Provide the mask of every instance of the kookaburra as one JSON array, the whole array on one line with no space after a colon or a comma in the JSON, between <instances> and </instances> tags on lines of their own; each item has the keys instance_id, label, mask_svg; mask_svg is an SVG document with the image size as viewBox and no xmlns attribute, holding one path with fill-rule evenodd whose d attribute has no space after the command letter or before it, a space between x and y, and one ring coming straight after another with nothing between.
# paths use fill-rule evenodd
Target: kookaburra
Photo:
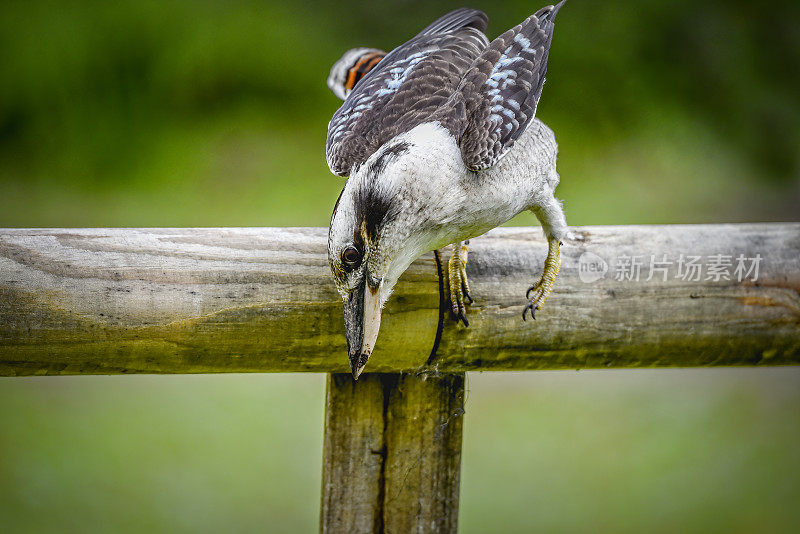
<instances>
[{"instance_id":1,"label":"kookaburra","mask_svg":"<svg viewBox=\"0 0 800 534\"><path fill-rule=\"evenodd\" d=\"M383 307L401 274L423 253L453 244L448 266L448 286L453 313L467 325L465 306L472 300L466 275L467 240L502 224L526 209L535 213L550 244L541 279L529 288L521 317L540 309L552 290L561 263L559 246L569 232L560 202L553 195L560 178L556 171L557 146L553 132L534 116L544 82L555 17L563 3L543 8L490 43L484 33L489 19L482 11L464 8L448 13L387 54L377 49L361 48L348 51L332 68L327 84L344 102L328 124L326 158L332 173L349 177L335 205L330 224L328 246L329 260L335 283L344 303L344 318L350 365L355 379L364 368L377 340Z\"/></svg>"}]
</instances>

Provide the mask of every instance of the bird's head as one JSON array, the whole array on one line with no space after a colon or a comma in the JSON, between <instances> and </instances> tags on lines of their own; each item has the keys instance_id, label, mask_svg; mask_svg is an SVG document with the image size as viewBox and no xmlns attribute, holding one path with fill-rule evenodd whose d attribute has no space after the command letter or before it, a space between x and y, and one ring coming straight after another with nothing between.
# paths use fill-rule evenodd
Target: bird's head
<instances>
[{"instance_id":1,"label":"bird's head","mask_svg":"<svg viewBox=\"0 0 800 534\"><path fill-rule=\"evenodd\" d=\"M385 145L365 162L352 172L335 206L330 225L328 247L329 262L337 288L343 300L345 329L351 369L356 379L362 371L375 346L381 321L381 309L388 299L399 277L417 257L435 247L435 232L426 214L425 194L415 189L413 144L401 140Z\"/></svg>"}]
</instances>

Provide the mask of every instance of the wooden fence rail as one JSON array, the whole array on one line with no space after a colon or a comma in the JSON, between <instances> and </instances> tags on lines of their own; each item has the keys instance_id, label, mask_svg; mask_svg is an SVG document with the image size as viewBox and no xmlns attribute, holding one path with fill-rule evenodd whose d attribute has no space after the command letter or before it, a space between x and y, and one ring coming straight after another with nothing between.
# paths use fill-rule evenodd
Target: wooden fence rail
<instances>
[{"instance_id":1,"label":"wooden fence rail","mask_svg":"<svg viewBox=\"0 0 800 534\"><path fill-rule=\"evenodd\" d=\"M401 280L386 310L376 350L369 362L367 372L404 372L434 369L444 373L477 370L720 365L798 363L800 348L800 224L773 224L589 227L575 229L580 239L563 246L564 263L553 294L535 321L521 322L525 290L539 275L547 248L536 228L500 228L472 242L468 271L475 303L470 310L470 327L455 326L446 316L434 355L440 316L436 265L432 253L418 260ZM326 231L321 228L226 229L0 229L0 375L303 371L348 372L340 299L332 284L326 259ZM761 257L756 281L735 272L739 255L747 259ZM700 280L679 276L679 261L699 255ZM730 262L727 280L710 273L715 254ZM625 265L641 263L638 281ZM605 276L593 281L606 266Z\"/></svg>"},{"instance_id":2,"label":"wooden fence rail","mask_svg":"<svg viewBox=\"0 0 800 534\"><path fill-rule=\"evenodd\" d=\"M452 323L442 307L436 264L432 253L415 262L401 280L386 310L377 346L358 384L349 376L340 299L331 282L326 255L325 228L176 229L0 229L0 375L315 371L328 373L321 520L323 532L452 532L457 520L465 370L734 365L790 365L800 363L800 223L771 224L590 227L574 229L577 238L562 247L563 266L552 295L536 321L521 322L525 289L539 276L547 248L538 228L499 228L472 242L468 269L474 302L468 328Z\"/></svg>"}]
</instances>

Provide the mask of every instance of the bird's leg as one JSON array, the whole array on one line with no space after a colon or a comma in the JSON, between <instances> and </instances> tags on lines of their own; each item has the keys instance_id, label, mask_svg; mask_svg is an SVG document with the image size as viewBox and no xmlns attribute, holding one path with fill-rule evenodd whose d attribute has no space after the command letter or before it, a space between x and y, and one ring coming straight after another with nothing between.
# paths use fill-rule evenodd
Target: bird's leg
<instances>
[{"instance_id":1,"label":"bird's leg","mask_svg":"<svg viewBox=\"0 0 800 534\"><path fill-rule=\"evenodd\" d=\"M535 312L541 308L552 291L555 280L559 272L561 265L560 248L561 242L553 237L548 238L549 247L548 254L545 260L542 274L539 280L528 289L526 296L529 300L528 304L524 307L522 316L525 321L528 310L533 319L535 319Z\"/></svg>"},{"instance_id":2,"label":"bird's leg","mask_svg":"<svg viewBox=\"0 0 800 534\"><path fill-rule=\"evenodd\" d=\"M447 272L449 297L452 313L456 321L462 321L465 326L470 326L466 317L466 306L474 302L470 294L468 279L467 278L466 267L468 256L468 247L469 241L453 243L453 252L449 260Z\"/></svg>"},{"instance_id":3,"label":"bird's leg","mask_svg":"<svg viewBox=\"0 0 800 534\"><path fill-rule=\"evenodd\" d=\"M571 234L567 226L561 203L552 196L548 196L531 209L541 224L548 241L548 254L545 260L542 274L539 280L528 289L526 296L530 301L523 309L522 314L524 321L529 310L531 317L535 319L535 312L541 308L551 293L561 266L560 248L562 238L569 238Z\"/></svg>"}]
</instances>

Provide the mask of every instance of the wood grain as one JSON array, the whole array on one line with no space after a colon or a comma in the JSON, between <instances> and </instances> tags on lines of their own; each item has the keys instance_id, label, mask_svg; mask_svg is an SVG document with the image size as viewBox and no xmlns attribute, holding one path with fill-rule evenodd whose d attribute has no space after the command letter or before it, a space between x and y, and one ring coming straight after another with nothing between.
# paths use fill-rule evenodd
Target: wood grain
<instances>
[{"instance_id":1,"label":"wood grain","mask_svg":"<svg viewBox=\"0 0 800 534\"><path fill-rule=\"evenodd\" d=\"M384 392L386 379L396 375L364 373L357 383L350 374L328 374L326 396L320 528L321 532L379 532L383 523L383 509L384 466L386 446L385 430L386 400Z\"/></svg>"},{"instance_id":2,"label":"wood grain","mask_svg":"<svg viewBox=\"0 0 800 534\"><path fill-rule=\"evenodd\" d=\"M562 246L564 264L552 295L535 321L521 321L525 289L539 276L547 248L539 228L500 228L472 241L467 269L475 302L470 311L470 327L457 326L446 317L436 353L430 358L439 320L437 275L432 253L421 257L403 276L385 310L381 333L367 372L499 370L615 367L800 364L800 223L771 224L575 227L577 239ZM340 300L328 272L325 228L228 228L216 229L0 229L0 375L300 371L344 372L348 371ZM650 255L676 261L680 255L700 255L705 264L713 254L762 256L758 281L708 280L688 281L675 277L676 264L670 266L666 282L658 275L646 281ZM640 257L645 264L640 281L615 279L615 261L623 255ZM609 270L599 281L582 282L579 269L587 257L605 260Z\"/></svg>"},{"instance_id":3,"label":"wood grain","mask_svg":"<svg viewBox=\"0 0 800 534\"><path fill-rule=\"evenodd\" d=\"M327 390L322 502L320 530L324 532L366 533L371 532L455 532L457 528L459 494L461 450L464 408L464 374L435 375L385 374L362 374L357 384L349 374L329 374Z\"/></svg>"}]
</instances>

